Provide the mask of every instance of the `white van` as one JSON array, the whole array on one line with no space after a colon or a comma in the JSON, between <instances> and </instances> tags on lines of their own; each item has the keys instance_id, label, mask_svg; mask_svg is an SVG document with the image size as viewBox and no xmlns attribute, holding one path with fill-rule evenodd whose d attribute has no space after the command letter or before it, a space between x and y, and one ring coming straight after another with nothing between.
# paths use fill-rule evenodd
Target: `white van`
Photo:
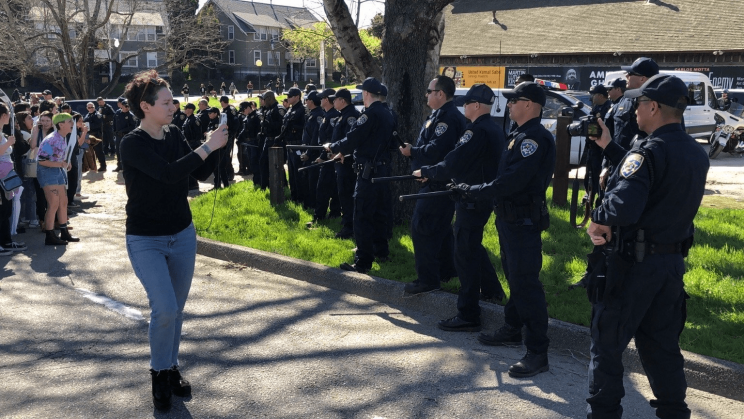
<instances>
[{"instance_id":1,"label":"white van","mask_svg":"<svg viewBox=\"0 0 744 419\"><path fill-rule=\"evenodd\" d=\"M562 109L568 107L572 107L583 101L584 106L574 113L574 121L578 121L580 117L588 115L591 110L588 93L584 92L571 92L556 90L546 89L546 104L543 108L543 112L542 123L545 128L552 133L555 139L557 124L557 118L561 113ZM506 107L507 100L503 95L503 91L511 89L493 89L496 96L496 100L491 110L491 116L498 126L503 127L505 134L510 125L510 120L506 114L507 105ZM579 165L580 153L584 152L584 143L585 139L581 137L571 137L570 165ZM460 97L465 95L469 89L465 88L456 88L455 98ZM464 113L462 106L457 108Z\"/></svg>"},{"instance_id":2,"label":"white van","mask_svg":"<svg viewBox=\"0 0 744 419\"><path fill-rule=\"evenodd\" d=\"M687 133L694 138L703 138L707 140L716 129L717 125L723 123L736 126L740 119L728 112L719 109L718 102L714 89L708 77L704 74L695 72L663 70L659 73L673 75L680 78L688 87L690 103L684 113L684 120ZM605 84L617 78L625 78L626 71L616 71L606 73Z\"/></svg>"}]
</instances>

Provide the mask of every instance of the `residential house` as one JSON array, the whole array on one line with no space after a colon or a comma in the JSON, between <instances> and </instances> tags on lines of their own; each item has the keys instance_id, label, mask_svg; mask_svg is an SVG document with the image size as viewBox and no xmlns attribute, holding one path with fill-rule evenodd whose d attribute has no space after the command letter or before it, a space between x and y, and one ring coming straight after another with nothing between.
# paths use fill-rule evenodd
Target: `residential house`
<instances>
[{"instance_id":1,"label":"residential house","mask_svg":"<svg viewBox=\"0 0 744 419\"><path fill-rule=\"evenodd\" d=\"M221 57L223 62L233 66L235 79L250 79L254 85L258 85L259 75L270 75L282 77L283 82L319 80L320 65L317 58L304 59L294 58L280 40L281 30L310 26L320 21L306 8L274 5L252 1L230 0L209 0L203 8L212 7L220 23L222 37L230 43ZM264 85L269 81L265 78L260 82ZM260 68L257 64L259 60L262 64Z\"/></svg>"}]
</instances>

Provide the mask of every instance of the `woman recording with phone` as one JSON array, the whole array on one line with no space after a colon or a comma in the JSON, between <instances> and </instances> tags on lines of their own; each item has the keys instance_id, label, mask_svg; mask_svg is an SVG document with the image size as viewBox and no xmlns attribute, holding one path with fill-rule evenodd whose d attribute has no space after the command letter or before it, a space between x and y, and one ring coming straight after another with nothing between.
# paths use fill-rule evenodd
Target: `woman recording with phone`
<instances>
[{"instance_id":1,"label":"woman recording with phone","mask_svg":"<svg viewBox=\"0 0 744 419\"><path fill-rule=\"evenodd\" d=\"M189 175L204 179L217 163L217 155L210 157L211 153L225 145L228 137L226 125L220 125L217 130L206 133L206 143L192 151L179 128L170 124L176 109L168 83L152 70L137 74L126 87L125 94L132 111L140 120L140 126L124 137L120 145L123 172L128 200L126 206L126 247L134 271L146 291L151 309L149 335L151 359L150 363L153 403L157 409L168 410L171 405L171 395L188 396L192 386L180 375L178 358L184 308L193 277L196 254L196 235L188 202Z\"/></svg>"}]
</instances>

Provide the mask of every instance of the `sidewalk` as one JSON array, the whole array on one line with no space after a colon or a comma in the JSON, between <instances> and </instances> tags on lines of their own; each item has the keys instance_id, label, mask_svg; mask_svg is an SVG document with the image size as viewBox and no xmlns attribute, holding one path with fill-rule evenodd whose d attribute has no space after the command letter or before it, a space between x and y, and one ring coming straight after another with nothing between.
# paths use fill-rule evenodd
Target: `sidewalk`
<instances>
[{"instance_id":1,"label":"sidewalk","mask_svg":"<svg viewBox=\"0 0 744 419\"><path fill-rule=\"evenodd\" d=\"M451 295L435 293L438 299L409 304L382 302L338 290L352 284L377 296L401 285L325 267L317 268L327 286L288 277L287 269L294 269L297 276L309 278L308 262L272 259L281 275L199 255L185 319L181 355L182 372L194 384L193 399L174 398L174 407L168 415L154 412L149 393L147 322L149 311L145 294L131 269L124 244L124 189L116 173L84 174L83 209L71 222L82 242L56 248L43 245L43 235L33 230L17 237L29 245L28 251L0 261L0 417L27 418L70 417L121 418L162 417L187 418L215 417L324 418L577 418L585 416L586 364L584 354L554 345L550 353L551 371L526 380L511 379L506 373L508 366L523 356L524 348L491 348L479 344L472 333L447 333L434 328L435 322L452 311ZM744 403L690 388L687 398L696 418L740 418ZM645 418L654 416L647 401L651 396L645 376L633 373L626 376L625 418ZM228 247L214 247L222 259L233 259L238 251ZM201 183L202 191L212 188L210 183Z\"/></svg>"}]
</instances>

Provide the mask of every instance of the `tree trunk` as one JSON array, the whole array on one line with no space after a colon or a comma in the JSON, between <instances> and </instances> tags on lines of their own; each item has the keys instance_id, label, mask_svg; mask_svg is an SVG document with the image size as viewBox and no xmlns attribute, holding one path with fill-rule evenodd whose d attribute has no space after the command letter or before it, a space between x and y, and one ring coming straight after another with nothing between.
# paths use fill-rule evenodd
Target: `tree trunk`
<instances>
[{"instance_id":1,"label":"tree trunk","mask_svg":"<svg viewBox=\"0 0 744 419\"><path fill-rule=\"evenodd\" d=\"M374 58L363 44L359 35L357 26L355 25L348 8L344 0L323 0L324 9L329 21L330 25L339 45L342 54L348 65L352 67L358 79L362 80L366 77L372 77L381 78L381 73L379 65Z\"/></svg>"},{"instance_id":2,"label":"tree trunk","mask_svg":"<svg viewBox=\"0 0 744 419\"><path fill-rule=\"evenodd\" d=\"M383 58L383 80L388 88L388 102L398 115L398 132L401 139L408 143L414 143L424 121L431 111L426 104L425 93L429 83L437 73L441 44L444 34L444 17L441 11L449 0L431 1L387 0L384 19L385 35L382 44ZM402 203L397 199L400 195L414 193L420 188L417 182L404 181L392 183L391 191L394 195L394 219L397 223L410 220L413 212L413 202ZM393 158L393 175L411 174L410 161L397 152Z\"/></svg>"}]
</instances>

